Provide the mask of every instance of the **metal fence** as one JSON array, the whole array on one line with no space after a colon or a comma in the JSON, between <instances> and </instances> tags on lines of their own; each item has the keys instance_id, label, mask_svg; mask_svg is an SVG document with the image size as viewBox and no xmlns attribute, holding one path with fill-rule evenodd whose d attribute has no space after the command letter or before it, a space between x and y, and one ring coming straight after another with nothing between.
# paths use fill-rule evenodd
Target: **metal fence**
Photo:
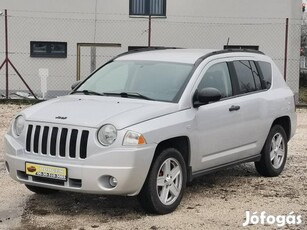
<instances>
[{"instance_id":1,"label":"metal fence","mask_svg":"<svg viewBox=\"0 0 307 230\"><path fill-rule=\"evenodd\" d=\"M3 97L13 97L18 92L30 93L30 88L37 97L42 97L41 86L40 69L48 69L46 98L51 98L68 93L72 84L76 81L78 73L83 80L93 70L93 66L98 67L117 54L127 51L129 47L147 47L150 40L151 46L161 46L191 48L200 48L223 49L225 45L258 47L274 59L282 73L286 71L286 80L293 91L298 94L299 88L300 42L301 24L300 20L289 19L287 24L286 18L214 18L172 15L168 15L167 18L152 18L150 22L147 17L132 18L124 14L100 14L96 15L76 13L10 11L0 17L0 30L4 32L7 25L8 33L0 33L0 65L6 57L5 35L8 36L8 57L18 73L9 64L7 76L5 63L0 71L0 92ZM31 57L30 46L30 41L48 41L67 42L67 57L61 58ZM94 49L89 46L78 46L82 44L92 44L90 43L109 44L118 44L114 47L108 46L99 46Z\"/></svg>"}]
</instances>

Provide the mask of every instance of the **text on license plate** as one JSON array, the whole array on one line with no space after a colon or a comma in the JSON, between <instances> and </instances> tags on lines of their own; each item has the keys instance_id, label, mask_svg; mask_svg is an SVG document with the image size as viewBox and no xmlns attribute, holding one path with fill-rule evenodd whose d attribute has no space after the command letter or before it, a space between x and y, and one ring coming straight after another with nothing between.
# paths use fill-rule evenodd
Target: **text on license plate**
<instances>
[{"instance_id":1,"label":"text on license plate","mask_svg":"<svg viewBox=\"0 0 307 230\"><path fill-rule=\"evenodd\" d=\"M25 169L26 167L26 174L28 175L41 177L53 179L66 181L67 179L67 170L66 168L50 166L49 165L45 165L30 163L26 162Z\"/></svg>"}]
</instances>

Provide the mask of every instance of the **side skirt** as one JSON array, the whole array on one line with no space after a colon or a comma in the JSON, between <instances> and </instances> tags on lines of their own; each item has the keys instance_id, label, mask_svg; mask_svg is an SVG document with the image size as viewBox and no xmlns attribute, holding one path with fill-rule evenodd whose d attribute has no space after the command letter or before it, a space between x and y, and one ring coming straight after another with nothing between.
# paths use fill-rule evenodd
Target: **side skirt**
<instances>
[{"instance_id":1,"label":"side skirt","mask_svg":"<svg viewBox=\"0 0 307 230\"><path fill-rule=\"evenodd\" d=\"M188 182L192 182L192 180L198 177L216 172L229 167L240 164L249 162L253 162L260 161L261 157L261 155L260 154L250 157L241 159L237 161L235 161L220 165L210 168L209 168L195 172L192 172L192 168L193 167L189 166L188 171Z\"/></svg>"}]
</instances>

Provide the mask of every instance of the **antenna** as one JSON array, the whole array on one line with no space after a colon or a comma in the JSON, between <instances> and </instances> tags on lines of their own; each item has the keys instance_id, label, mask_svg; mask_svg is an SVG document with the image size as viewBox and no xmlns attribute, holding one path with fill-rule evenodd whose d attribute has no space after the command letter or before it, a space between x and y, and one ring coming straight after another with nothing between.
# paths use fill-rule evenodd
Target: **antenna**
<instances>
[{"instance_id":1,"label":"antenna","mask_svg":"<svg viewBox=\"0 0 307 230\"><path fill-rule=\"evenodd\" d=\"M229 44L230 38L229 36L227 40L227 44L226 47L227 45L227 49Z\"/></svg>"}]
</instances>

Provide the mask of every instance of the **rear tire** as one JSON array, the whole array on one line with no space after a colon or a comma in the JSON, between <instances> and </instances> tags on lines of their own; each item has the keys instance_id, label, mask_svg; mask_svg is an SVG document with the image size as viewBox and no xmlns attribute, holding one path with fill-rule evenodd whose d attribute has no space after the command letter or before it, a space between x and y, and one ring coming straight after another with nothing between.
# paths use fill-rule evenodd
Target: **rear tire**
<instances>
[{"instance_id":1,"label":"rear tire","mask_svg":"<svg viewBox=\"0 0 307 230\"><path fill-rule=\"evenodd\" d=\"M184 190L186 186L187 175L185 162L180 152L176 149L172 148L169 148L162 151L154 161L148 174L147 178L139 195L139 200L143 208L148 212L158 214L166 214L171 212L175 210L180 203L183 196Z\"/></svg>"},{"instance_id":2,"label":"rear tire","mask_svg":"<svg viewBox=\"0 0 307 230\"><path fill-rule=\"evenodd\" d=\"M262 151L261 154L261 159L259 162L255 162L255 166L258 173L264 176L269 177L274 177L279 175L283 170L286 162L287 154L287 143L288 141L287 136L283 127L279 125L274 125L271 129L268 136Z\"/></svg>"},{"instance_id":3,"label":"rear tire","mask_svg":"<svg viewBox=\"0 0 307 230\"><path fill-rule=\"evenodd\" d=\"M40 187L29 185L26 184L25 186L31 191L37 194L47 195L57 193L58 191L59 190L52 189L41 187Z\"/></svg>"}]
</instances>

